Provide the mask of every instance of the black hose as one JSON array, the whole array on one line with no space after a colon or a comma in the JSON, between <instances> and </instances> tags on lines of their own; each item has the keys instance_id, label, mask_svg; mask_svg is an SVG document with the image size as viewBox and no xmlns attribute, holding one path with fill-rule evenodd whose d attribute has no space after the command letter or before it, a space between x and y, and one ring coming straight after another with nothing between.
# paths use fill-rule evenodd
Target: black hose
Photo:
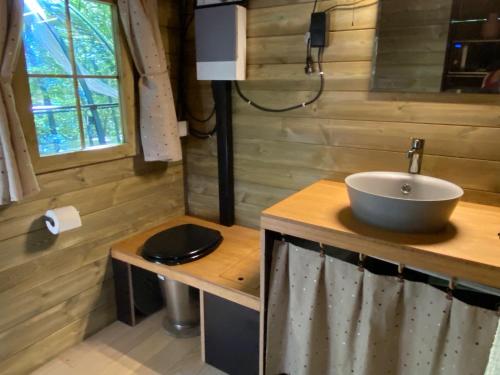
<instances>
[{"instance_id":1,"label":"black hose","mask_svg":"<svg viewBox=\"0 0 500 375\"><path fill-rule=\"evenodd\" d=\"M196 129L190 126L189 130L190 134L196 138L202 139L206 139L212 137L216 132L216 125L211 131L207 132L203 132Z\"/></svg>"},{"instance_id":2,"label":"black hose","mask_svg":"<svg viewBox=\"0 0 500 375\"><path fill-rule=\"evenodd\" d=\"M179 112L183 112L193 121L203 124L211 120L215 114L215 103L208 117L204 118L200 118L192 114L192 112L189 107L186 97L184 73L184 64L185 44L188 31L191 24L194 18L194 13L196 6L196 2L193 2L193 8L189 18L185 18L186 8L181 6L181 23L183 26L180 35L180 42L181 46L179 52L180 56L179 63L179 70L178 75L179 77L178 99L178 104ZM195 129L189 125L189 130L193 135L196 133L202 137L212 136L215 130L206 133ZM183 6L186 2L181 2Z\"/></svg>"}]
</instances>

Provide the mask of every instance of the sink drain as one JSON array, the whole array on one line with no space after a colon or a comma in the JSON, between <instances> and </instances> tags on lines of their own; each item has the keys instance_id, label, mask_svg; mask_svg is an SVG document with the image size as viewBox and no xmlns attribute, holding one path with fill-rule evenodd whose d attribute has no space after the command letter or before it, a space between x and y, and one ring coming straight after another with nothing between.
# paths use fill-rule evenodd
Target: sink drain
<instances>
[{"instance_id":1,"label":"sink drain","mask_svg":"<svg viewBox=\"0 0 500 375\"><path fill-rule=\"evenodd\" d=\"M411 192L412 188L409 184L403 184L401 188L401 192L405 195L407 195Z\"/></svg>"}]
</instances>

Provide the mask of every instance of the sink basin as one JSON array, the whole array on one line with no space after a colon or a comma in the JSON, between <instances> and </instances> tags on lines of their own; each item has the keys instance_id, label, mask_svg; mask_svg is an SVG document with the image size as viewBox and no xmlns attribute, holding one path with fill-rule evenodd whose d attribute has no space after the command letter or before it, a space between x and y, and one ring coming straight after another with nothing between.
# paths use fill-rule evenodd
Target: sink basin
<instances>
[{"instance_id":1,"label":"sink basin","mask_svg":"<svg viewBox=\"0 0 500 375\"><path fill-rule=\"evenodd\" d=\"M460 187L450 182L436 178L415 174L392 172L366 172L350 175L345 179L351 204L351 208L355 217L366 223L387 229L401 232L426 233L441 231L447 224L452 213L463 193Z\"/></svg>"}]
</instances>

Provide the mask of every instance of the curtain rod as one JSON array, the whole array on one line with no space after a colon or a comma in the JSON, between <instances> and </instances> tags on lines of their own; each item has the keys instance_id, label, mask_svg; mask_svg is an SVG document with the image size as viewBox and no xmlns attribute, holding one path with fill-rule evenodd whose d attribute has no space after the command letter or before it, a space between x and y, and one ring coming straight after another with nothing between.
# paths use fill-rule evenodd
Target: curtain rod
<instances>
[{"instance_id":1,"label":"curtain rod","mask_svg":"<svg viewBox=\"0 0 500 375\"><path fill-rule=\"evenodd\" d=\"M500 289L499 289L471 281L459 279L452 276L448 276L430 271L392 261L382 258L370 255L366 255L361 252L351 251L352 250L341 249L344 250L359 254L360 260L363 258L368 257L375 259L398 266L398 268L403 267L439 279L448 283L453 279L453 283L455 287L462 286L477 292L484 293L500 297ZM318 243L320 249L318 254L323 258L326 254L323 243L301 239L310 242ZM286 240L286 238L295 237L281 233L280 233L282 241L291 242ZM334 248L337 247L329 245Z\"/></svg>"},{"instance_id":2,"label":"curtain rod","mask_svg":"<svg viewBox=\"0 0 500 375\"><path fill-rule=\"evenodd\" d=\"M455 278L454 282L456 286L461 286L466 287L475 291L490 294L495 296L500 297L500 289L495 288L481 284L466 280ZM411 266L405 264L405 268L440 279L440 280L448 282L450 277L445 275L426 270ZM399 266L399 263L381 258L373 256L368 256L381 261Z\"/></svg>"}]
</instances>

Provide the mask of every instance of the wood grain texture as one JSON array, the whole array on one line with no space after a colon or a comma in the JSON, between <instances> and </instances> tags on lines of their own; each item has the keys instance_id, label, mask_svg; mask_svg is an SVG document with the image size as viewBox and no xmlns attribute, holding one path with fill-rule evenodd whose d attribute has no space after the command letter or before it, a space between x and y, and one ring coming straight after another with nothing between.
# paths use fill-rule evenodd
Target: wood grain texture
<instances>
[{"instance_id":1,"label":"wood grain texture","mask_svg":"<svg viewBox=\"0 0 500 375\"><path fill-rule=\"evenodd\" d=\"M305 61L305 44L303 35L293 35L289 36L275 36L251 38L247 38L247 64L302 63ZM324 59L329 62L336 61L370 61L372 54L372 46L374 35L374 29L364 29L362 30L329 32L330 46L324 51Z\"/></svg>"},{"instance_id":2,"label":"wood grain texture","mask_svg":"<svg viewBox=\"0 0 500 375\"><path fill-rule=\"evenodd\" d=\"M309 75L305 75L303 69L305 64L256 64L247 66L247 80L241 85L246 89L263 89L275 91L317 90L321 84L317 74ZM323 70L325 73L326 91L365 91L369 88L369 84L371 64L367 61L362 61L358 62L330 62L323 64Z\"/></svg>"},{"instance_id":3,"label":"wood grain texture","mask_svg":"<svg viewBox=\"0 0 500 375\"><path fill-rule=\"evenodd\" d=\"M250 37L287 35L294 34L303 34L309 29L309 18L302 16L311 12L312 8L312 3L298 3L279 8L273 7L252 9L248 12L247 27L247 36ZM373 10L378 6L372 1L367 1L365 5L353 14L351 10L347 9L341 9L329 13L330 17L330 31L336 31L374 28L376 23L376 12ZM318 5L318 11L326 9L339 3L338 1L321 1Z\"/></svg>"},{"instance_id":4,"label":"wood grain texture","mask_svg":"<svg viewBox=\"0 0 500 375\"><path fill-rule=\"evenodd\" d=\"M107 304L93 310L83 318L78 319L67 325L63 328L37 342L23 350L13 355L4 361L0 363L0 373L5 374L20 375L29 374L34 369L44 364L48 360L53 358L61 352L82 341L87 337L95 333L115 320L116 313L114 304Z\"/></svg>"},{"instance_id":5,"label":"wood grain texture","mask_svg":"<svg viewBox=\"0 0 500 375\"><path fill-rule=\"evenodd\" d=\"M332 170L321 170L309 167L293 166L265 161L238 159L235 165L235 175L237 180L262 185L263 189L274 187L295 190L299 190L320 179L330 179L342 181L349 173ZM188 159L187 169L193 174L205 176L217 176L217 164L215 158L197 154L188 154ZM500 206L500 196L498 193L479 190L470 190L466 189L463 200ZM217 212L216 200L210 207L215 209L208 209L208 206L204 207L201 202L196 202L191 191L189 198L190 211L193 204L196 204L198 209L202 209L215 218L217 217ZM270 205L261 205L256 207L255 212L259 212ZM253 219L258 222L259 218L258 216ZM206 202L207 198L201 198ZM203 215L199 215L203 217L210 217ZM237 216L236 220L240 220Z\"/></svg>"},{"instance_id":6,"label":"wood grain texture","mask_svg":"<svg viewBox=\"0 0 500 375\"><path fill-rule=\"evenodd\" d=\"M200 338L177 339L167 335L161 326L166 311L162 310L141 322L136 327L130 327L120 322L116 322L90 337L83 342L65 351L33 373L35 375L86 375L90 374L103 375L131 375L135 374L162 375L224 375L226 374L204 363L200 358Z\"/></svg>"},{"instance_id":7,"label":"wood grain texture","mask_svg":"<svg viewBox=\"0 0 500 375\"><path fill-rule=\"evenodd\" d=\"M465 200L500 206L500 98L496 95L476 95L374 93L369 91L372 55L378 6L373 1L365 0L361 8L354 10L337 9L330 13L330 44L324 53L325 91L319 101L306 108L284 113L267 113L256 110L234 94L233 98L237 223L258 226L261 211L287 194L301 189L319 179L326 178L340 181L351 173L376 169L401 171L407 168L406 152L410 137L423 137L427 140L423 165L424 173L457 182L466 189ZM303 35L307 29L313 0L250 0L248 14L248 79L241 83L242 90L252 101L270 107L278 108L303 102L315 95L319 83L317 74L304 75L305 48ZM189 212L205 217L216 218L218 209L214 182L217 175L215 140L203 141L188 139L186 169ZM408 23L416 27L427 25L431 44L422 48L426 52L415 56L395 48L390 58L430 65L435 64L437 55L432 53L433 43L441 36L439 27L434 27L447 11L445 2L433 2L431 13L426 0L411 1L411 19L405 18L406 10L399 1L395 0L389 21L394 28ZM208 114L211 107L210 93L205 85L195 83L194 70L189 69L190 104L200 116ZM352 1L333 0L318 2L318 10ZM425 1L428 10L421 10Z\"/></svg>"},{"instance_id":8,"label":"wood grain texture","mask_svg":"<svg viewBox=\"0 0 500 375\"><path fill-rule=\"evenodd\" d=\"M475 104L468 105L463 102L464 98L456 98L456 102L441 102L439 94L430 94L429 102L421 101L413 101L398 94L375 93L369 92L334 92L326 91L317 102L308 107L299 109L282 114L275 114L275 116L308 117L378 121L397 121L451 125L463 125L499 127L500 109L500 103L492 104ZM315 92L306 91L284 92L277 95L275 91L263 90L245 90L245 94L251 98L274 108L281 108L291 103L301 103L313 97ZM234 114L262 114L262 112L255 109L240 99L235 97Z\"/></svg>"},{"instance_id":9,"label":"wood grain texture","mask_svg":"<svg viewBox=\"0 0 500 375\"><path fill-rule=\"evenodd\" d=\"M0 207L0 374L27 374L53 357L116 319L112 275L109 258L111 244L135 233L152 227L170 218L184 214L183 163L145 163L140 155L98 163L37 175L42 190L39 194L22 202ZM80 212L83 224L81 228L54 236L48 232L41 217L46 210L73 204ZM160 2L161 29L168 59L176 60L177 42L175 37L176 29L176 1L170 0Z\"/></svg>"},{"instance_id":10,"label":"wood grain texture","mask_svg":"<svg viewBox=\"0 0 500 375\"><path fill-rule=\"evenodd\" d=\"M182 216L168 221L159 226L126 239L113 245L111 253L113 258L167 277L236 303L258 311L260 305L259 300L259 233L255 230L238 226L228 227L192 217ZM141 256L141 251L145 241L153 235L163 230L188 223L195 224L214 229L220 232L224 240L213 252L196 261L174 266L169 266L148 261Z\"/></svg>"},{"instance_id":11,"label":"wood grain texture","mask_svg":"<svg viewBox=\"0 0 500 375\"><path fill-rule=\"evenodd\" d=\"M295 143L293 148L286 142L249 139L236 140L234 146L237 160L257 161L263 163L273 162L288 168L303 167L327 172L332 171L345 175L366 170L380 170L401 171L407 168L407 160L406 155L403 151L380 150L365 148L342 147L315 144ZM426 155L421 173L432 175L438 175L461 185L464 189L481 190L485 187L492 191L499 189L500 162L442 156ZM215 157L217 147L210 141L199 142L198 147L191 152ZM462 173L464 169L468 171L467 176Z\"/></svg>"},{"instance_id":12,"label":"wood grain texture","mask_svg":"<svg viewBox=\"0 0 500 375\"><path fill-rule=\"evenodd\" d=\"M349 209L349 201L344 183L322 180L265 210L262 216L262 228L326 244L422 269L436 272L448 276L472 281L498 288L500 284L500 259L498 255L499 240L498 231L500 224L500 208L470 203L459 203L451 217L449 225L442 232L431 234L418 234L398 233L376 228L356 220Z\"/></svg>"},{"instance_id":13,"label":"wood grain texture","mask_svg":"<svg viewBox=\"0 0 500 375\"><path fill-rule=\"evenodd\" d=\"M113 300L114 295L112 282L109 278L105 283L100 283L95 286L52 307L44 311L32 318L24 321L10 329L0 333L0 340L10 344L0 347L0 359L3 360L62 328L76 320L88 314L96 308L109 303Z\"/></svg>"}]
</instances>

